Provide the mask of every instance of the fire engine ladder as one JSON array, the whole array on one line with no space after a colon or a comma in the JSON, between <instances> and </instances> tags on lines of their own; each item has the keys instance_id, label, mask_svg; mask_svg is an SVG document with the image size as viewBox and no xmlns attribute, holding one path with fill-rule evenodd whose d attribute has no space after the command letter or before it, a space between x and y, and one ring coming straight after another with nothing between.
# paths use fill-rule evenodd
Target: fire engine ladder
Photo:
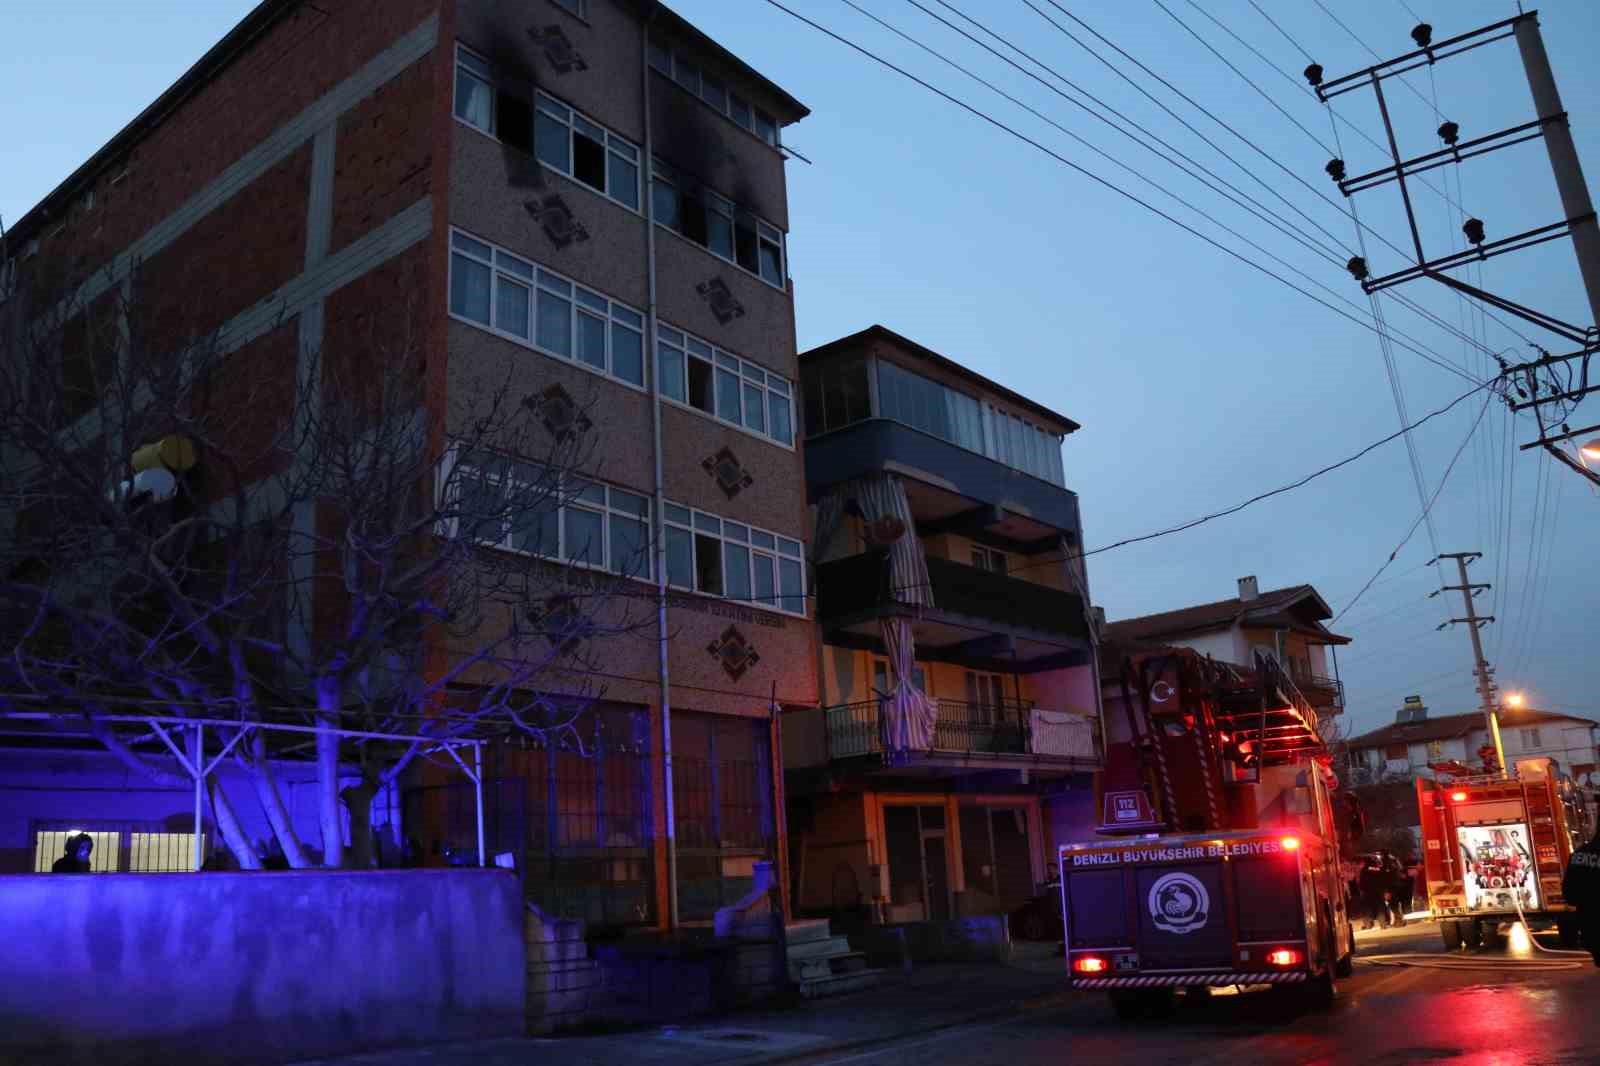
<instances>
[{"instance_id":1,"label":"fire engine ladder","mask_svg":"<svg viewBox=\"0 0 1600 1066\"><path fill-rule=\"evenodd\" d=\"M1237 682L1225 686L1217 719L1219 725L1230 734L1241 747L1256 754L1260 766L1289 762L1304 752L1321 750L1325 746L1318 729L1316 712L1275 660L1258 652L1255 656L1255 681L1252 685L1236 674Z\"/></svg>"}]
</instances>

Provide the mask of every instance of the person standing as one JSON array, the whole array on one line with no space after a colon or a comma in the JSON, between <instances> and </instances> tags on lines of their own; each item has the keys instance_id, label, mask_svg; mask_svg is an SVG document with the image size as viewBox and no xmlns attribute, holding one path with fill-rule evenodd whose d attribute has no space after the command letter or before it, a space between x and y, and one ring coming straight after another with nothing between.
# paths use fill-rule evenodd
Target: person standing
<instances>
[{"instance_id":1,"label":"person standing","mask_svg":"<svg viewBox=\"0 0 1600 1066\"><path fill-rule=\"evenodd\" d=\"M1563 881L1563 895L1566 901L1576 908L1578 921L1583 947L1591 953L1596 966L1600 968L1600 827L1590 841L1572 853Z\"/></svg>"},{"instance_id":2,"label":"person standing","mask_svg":"<svg viewBox=\"0 0 1600 1066\"><path fill-rule=\"evenodd\" d=\"M91 873L91 858L93 847L93 840L87 833L79 833L69 837L66 842L63 854L52 865L51 873Z\"/></svg>"}]
</instances>

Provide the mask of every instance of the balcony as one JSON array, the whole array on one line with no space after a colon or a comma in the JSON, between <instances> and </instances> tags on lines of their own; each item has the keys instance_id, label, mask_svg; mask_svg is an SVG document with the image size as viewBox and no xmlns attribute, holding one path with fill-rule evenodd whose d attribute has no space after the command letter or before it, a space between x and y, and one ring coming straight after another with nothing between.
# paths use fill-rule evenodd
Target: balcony
<instances>
[{"instance_id":1,"label":"balcony","mask_svg":"<svg viewBox=\"0 0 1600 1066\"><path fill-rule=\"evenodd\" d=\"M893 470L905 479L913 512L920 526L928 522L975 525L994 539L1007 541L1015 551L1054 543L1064 533L1074 545L1081 537L1077 494L930 434L890 419L871 418L807 439L804 453L809 498L817 499L833 485Z\"/></svg>"},{"instance_id":2,"label":"balcony","mask_svg":"<svg viewBox=\"0 0 1600 1066\"><path fill-rule=\"evenodd\" d=\"M999 706L936 698L938 712L932 749L927 756L988 756L998 760L1025 759L1084 764L1098 764L1097 723L1091 717L1042 712L1030 702L1007 701ZM878 701L863 701L824 709L828 760L880 757L884 754Z\"/></svg>"},{"instance_id":3,"label":"balcony","mask_svg":"<svg viewBox=\"0 0 1600 1066\"><path fill-rule=\"evenodd\" d=\"M1320 712L1337 714L1342 712L1344 705L1342 684L1339 680L1316 674L1300 666L1291 659L1288 674L1307 701Z\"/></svg>"},{"instance_id":4,"label":"balcony","mask_svg":"<svg viewBox=\"0 0 1600 1066\"><path fill-rule=\"evenodd\" d=\"M944 559L929 557L927 563L935 607L927 608L896 602L891 593L886 553L877 550L820 564L817 568L818 617L828 644L879 650L878 619L885 616L911 616L918 658L1021 673L1072 666L1086 662L1089 650L1087 627L1081 598L1075 594Z\"/></svg>"}]
</instances>

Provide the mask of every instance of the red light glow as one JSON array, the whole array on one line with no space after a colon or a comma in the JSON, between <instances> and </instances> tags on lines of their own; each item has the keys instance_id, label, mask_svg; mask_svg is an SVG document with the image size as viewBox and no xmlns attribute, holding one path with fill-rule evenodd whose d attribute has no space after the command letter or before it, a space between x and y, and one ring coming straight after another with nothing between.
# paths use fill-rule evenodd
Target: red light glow
<instances>
[{"instance_id":1,"label":"red light glow","mask_svg":"<svg viewBox=\"0 0 1600 1066\"><path fill-rule=\"evenodd\" d=\"M1302 957L1300 952L1290 949L1285 948L1273 950L1267 954L1266 961L1272 965L1282 967L1294 966L1300 962Z\"/></svg>"},{"instance_id":2,"label":"red light glow","mask_svg":"<svg viewBox=\"0 0 1600 1066\"><path fill-rule=\"evenodd\" d=\"M1090 956L1076 959L1073 963L1073 969L1080 973L1100 973L1106 969L1106 963L1104 959L1097 957Z\"/></svg>"},{"instance_id":3,"label":"red light glow","mask_svg":"<svg viewBox=\"0 0 1600 1066\"><path fill-rule=\"evenodd\" d=\"M1451 793L1450 799L1455 802L1464 802L1468 797L1466 792L1462 791L1456 791Z\"/></svg>"},{"instance_id":4,"label":"red light glow","mask_svg":"<svg viewBox=\"0 0 1600 1066\"><path fill-rule=\"evenodd\" d=\"M1298 849L1300 845L1300 840L1296 837L1288 836L1281 839L1281 847L1287 851L1293 851Z\"/></svg>"}]
</instances>

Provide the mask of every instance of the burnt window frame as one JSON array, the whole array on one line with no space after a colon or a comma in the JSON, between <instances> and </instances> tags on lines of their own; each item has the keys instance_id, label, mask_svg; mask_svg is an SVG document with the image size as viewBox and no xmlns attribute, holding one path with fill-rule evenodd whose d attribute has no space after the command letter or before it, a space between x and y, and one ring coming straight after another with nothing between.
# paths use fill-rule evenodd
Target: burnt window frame
<instances>
[{"instance_id":1,"label":"burnt window frame","mask_svg":"<svg viewBox=\"0 0 1600 1066\"><path fill-rule=\"evenodd\" d=\"M786 236L784 231L752 210L720 194L658 157L652 157L649 179L649 194L652 199L652 213L656 223L771 287L784 292L788 291ZM712 246L710 222L714 215L726 223L729 245L726 252ZM658 192L671 189L664 203L672 208L670 221L661 217L663 212L655 206ZM770 249L777 277L769 276L763 251ZM697 214L702 225L691 233L685 219ZM742 249L747 243L754 258L748 263ZM704 229L704 239L694 234Z\"/></svg>"},{"instance_id":2,"label":"burnt window frame","mask_svg":"<svg viewBox=\"0 0 1600 1066\"><path fill-rule=\"evenodd\" d=\"M643 197L647 192L647 178L640 146L566 102L541 89L535 89L526 100L510 90L515 80L504 76L487 57L457 41L452 92L452 114L455 120L508 146L531 155L545 167L637 214L643 214ZM598 142L601 155L601 185L577 176L578 136ZM501 112L508 98L526 109L527 144L507 140L502 129ZM488 101L487 125L463 112L461 84L464 77L484 87ZM549 159L540 153L540 118L565 129L565 163ZM630 196L618 174L618 167L631 167L633 180Z\"/></svg>"}]
</instances>

